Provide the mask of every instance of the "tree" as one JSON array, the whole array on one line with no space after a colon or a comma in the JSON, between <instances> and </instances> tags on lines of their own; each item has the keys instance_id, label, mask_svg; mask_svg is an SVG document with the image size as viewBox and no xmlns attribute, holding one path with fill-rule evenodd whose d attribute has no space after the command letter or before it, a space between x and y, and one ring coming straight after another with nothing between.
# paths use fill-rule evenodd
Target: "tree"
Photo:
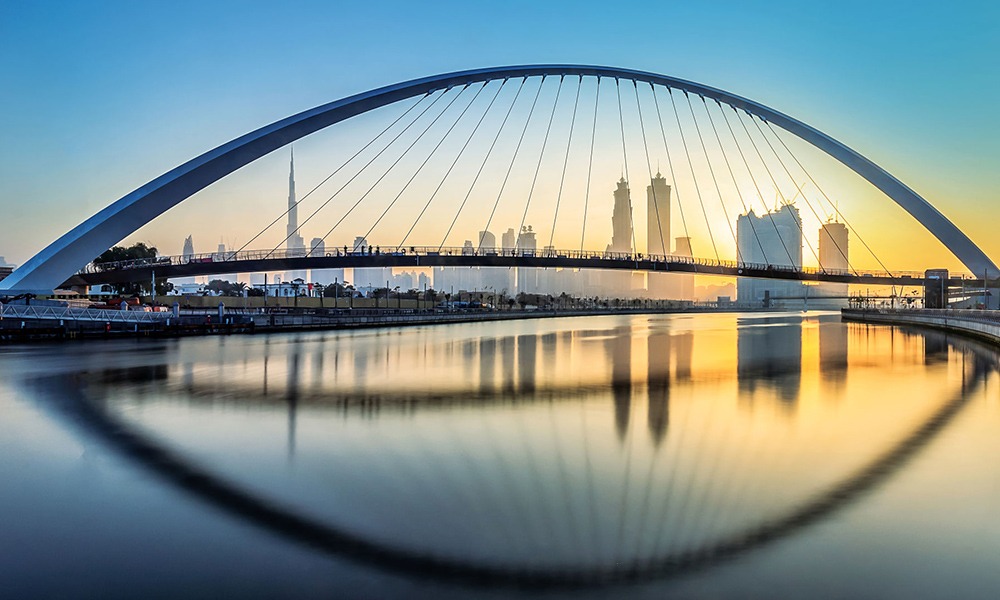
<instances>
[{"instance_id":1,"label":"tree","mask_svg":"<svg viewBox=\"0 0 1000 600\"><path fill-rule=\"evenodd\" d=\"M155 259L158 253L157 248L149 246L142 242L139 242L129 247L115 246L103 253L91 262L96 265L142 259Z\"/></svg>"},{"instance_id":2,"label":"tree","mask_svg":"<svg viewBox=\"0 0 1000 600\"><path fill-rule=\"evenodd\" d=\"M327 285L323 289L323 298L333 298L350 297L355 289L350 285L345 283L338 282Z\"/></svg>"},{"instance_id":3,"label":"tree","mask_svg":"<svg viewBox=\"0 0 1000 600\"><path fill-rule=\"evenodd\" d=\"M106 251L92 261L100 270L107 264L129 261L147 261L154 266L158 252L156 247L148 246L141 241L128 247L115 246ZM151 290L151 282L127 282L111 284L116 293L124 295L137 295L148 294ZM168 285L166 278L160 278L155 281L157 295L164 295L172 286Z\"/></svg>"},{"instance_id":4,"label":"tree","mask_svg":"<svg viewBox=\"0 0 1000 600\"><path fill-rule=\"evenodd\" d=\"M239 297L243 296L243 290L246 289L246 284L242 282L232 283L226 280L214 279L209 282L206 288L222 296Z\"/></svg>"}]
</instances>

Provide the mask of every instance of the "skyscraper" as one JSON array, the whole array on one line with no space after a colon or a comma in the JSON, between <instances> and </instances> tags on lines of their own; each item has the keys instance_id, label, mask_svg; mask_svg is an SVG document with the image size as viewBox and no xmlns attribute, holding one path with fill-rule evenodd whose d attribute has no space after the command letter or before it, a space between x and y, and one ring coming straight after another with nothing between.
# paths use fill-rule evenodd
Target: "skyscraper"
<instances>
[{"instance_id":1,"label":"skyscraper","mask_svg":"<svg viewBox=\"0 0 1000 600\"><path fill-rule=\"evenodd\" d=\"M375 267L376 268L367 267L365 268L354 268L352 275L354 288L360 291L363 288L379 288L384 287L389 279L391 279L391 268ZM357 236L352 247L354 252L362 252L366 254L375 254L365 237L361 236Z\"/></svg>"},{"instance_id":2,"label":"skyscraper","mask_svg":"<svg viewBox=\"0 0 1000 600\"><path fill-rule=\"evenodd\" d=\"M737 245L740 260L744 263L802 268L802 238L801 221L798 209L791 203L784 203L781 208L758 217L752 210L737 218ZM737 278L737 297L739 302L758 305L767 297L799 298L805 295L801 282L746 278Z\"/></svg>"},{"instance_id":3,"label":"skyscraper","mask_svg":"<svg viewBox=\"0 0 1000 600\"><path fill-rule=\"evenodd\" d=\"M305 246L304 238L298 233L297 205L295 192L294 169L294 154L293 150L290 159L289 187L288 202L288 221L286 229L286 248L291 256L298 256L304 254Z\"/></svg>"},{"instance_id":4,"label":"skyscraper","mask_svg":"<svg viewBox=\"0 0 1000 600\"><path fill-rule=\"evenodd\" d=\"M533 268L529 268L517 267L517 293L533 293L537 291L537 271ZM523 227L517 241L517 248L520 253L529 253L533 255L537 248L536 234L533 230L531 225Z\"/></svg>"},{"instance_id":5,"label":"skyscraper","mask_svg":"<svg viewBox=\"0 0 1000 600\"><path fill-rule=\"evenodd\" d=\"M845 224L835 221L831 221L822 225L819 232L818 258L820 267L828 272L841 273L849 273L848 230ZM848 293L848 284L824 283L817 286L820 295L846 297Z\"/></svg>"},{"instance_id":6,"label":"skyscraper","mask_svg":"<svg viewBox=\"0 0 1000 600\"><path fill-rule=\"evenodd\" d=\"M658 171L647 187L647 254L651 255L664 256L670 254L670 203L671 187ZM655 273L649 272L647 276L647 289L650 296L654 298L669 298L669 275L662 273Z\"/></svg>"},{"instance_id":7,"label":"skyscraper","mask_svg":"<svg viewBox=\"0 0 1000 600\"><path fill-rule=\"evenodd\" d=\"M304 239L298 232L297 205L295 192L294 169L294 153L292 149L290 156L289 188L288 201L288 221L286 229L286 246L287 256L298 257L307 255ZM296 279L307 279L307 273L303 270L285 272L286 281L292 281Z\"/></svg>"},{"instance_id":8,"label":"skyscraper","mask_svg":"<svg viewBox=\"0 0 1000 600\"><path fill-rule=\"evenodd\" d=\"M496 236L492 233L488 231L479 231L479 249L480 249L486 252L493 252L496 248Z\"/></svg>"},{"instance_id":9,"label":"skyscraper","mask_svg":"<svg viewBox=\"0 0 1000 600\"><path fill-rule=\"evenodd\" d=\"M631 203L628 184L623 176L618 183L614 195L614 204L612 218L613 235L611 244L608 248L608 252L632 253L632 226Z\"/></svg>"},{"instance_id":10,"label":"skyscraper","mask_svg":"<svg viewBox=\"0 0 1000 600\"><path fill-rule=\"evenodd\" d=\"M508 293L515 294L515 269L514 268L503 269L495 285L498 290L507 290ZM516 233L513 228L509 228L502 234L501 239L502 251L509 252L515 249L516 245Z\"/></svg>"},{"instance_id":11,"label":"skyscraper","mask_svg":"<svg viewBox=\"0 0 1000 600\"><path fill-rule=\"evenodd\" d=\"M612 241L607 247L607 253L616 253L631 254L633 250L632 241L633 234L630 195L627 181L622 177L617 184L617 189L613 192L614 200L612 219ZM632 291L632 280L631 273L627 271L609 270L602 273L601 282L604 293L611 296L624 297L630 296Z\"/></svg>"},{"instance_id":12,"label":"skyscraper","mask_svg":"<svg viewBox=\"0 0 1000 600\"><path fill-rule=\"evenodd\" d=\"M184 242L183 248L182 255L184 259L189 259L193 257L195 253L194 251L193 242L192 236L188 236Z\"/></svg>"},{"instance_id":13,"label":"skyscraper","mask_svg":"<svg viewBox=\"0 0 1000 600\"><path fill-rule=\"evenodd\" d=\"M516 244L516 231L512 228L508 228L507 231L502 234L502 249L507 251L515 249Z\"/></svg>"},{"instance_id":14,"label":"skyscraper","mask_svg":"<svg viewBox=\"0 0 1000 600\"><path fill-rule=\"evenodd\" d=\"M647 188L647 253L651 255L666 255L670 253L669 243L670 239L670 204L671 186L667 184L665 178L658 172Z\"/></svg>"},{"instance_id":15,"label":"skyscraper","mask_svg":"<svg viewBox=\"0 0 1000 600\"><path fill-rule=\"evenodd\" d=\"M314 283L320 283L326 285L336 282L343 282L344 278L344 269L311 269L309 282ZM310 243L309 250L309 255L315 257L324 257L326 254L325 242L323 238L313 238Z\"/></svg>"},{"instance_id":16,"label":"skyscraper","mask_svg":"<svg viewBox=\"0 0 1000 600\"><path fill-rule=\"evenodd\" d=\"M668 291L667 298L678 300L694 300L694 274L671 274L662 276L667 280L666 287ZM677 237L675 240L675 248L674 255L680 257L692 257L691 237Z\"/></svg>"}]
</instances>

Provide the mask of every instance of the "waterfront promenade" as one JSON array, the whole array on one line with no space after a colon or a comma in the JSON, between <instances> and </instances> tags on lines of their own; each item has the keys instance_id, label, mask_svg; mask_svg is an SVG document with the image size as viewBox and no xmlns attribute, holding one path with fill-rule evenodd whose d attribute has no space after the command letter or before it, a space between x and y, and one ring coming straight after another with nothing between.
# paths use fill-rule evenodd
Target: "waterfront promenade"
<instances>
[{"instance_id":1,"label":"waterfront promenade","mask_svg":"<svg viewBox=\"0 0 1000 600\"><path fill-rule=\"evenodd\" d=\"M627 307L506 310L500 311L423 309L301 309L281 308L268 310L254 309L186 309L178 313L82 309L30 306L0 305L0 343L51 340L97 339L115 337L176 337L180 336L270 333L297 331L428 325L432 324L629 314L692 314L726 312L762 312L743 308L693 307Z\"/></svg>"},{"instance_id":2,"label":"waterfront promenade","mask_svg":"<svg viewBox=\"0 0 1000 600\"><path fill-rule=\"evenodd\" d=\"M952 309L903 309L899 310L883 309L842 309L842 316L845 321L873 324L900 325L911 325L925 327L973 336L995 344L1000 344L1000 311Z\"/></svg>"}]
</instances>

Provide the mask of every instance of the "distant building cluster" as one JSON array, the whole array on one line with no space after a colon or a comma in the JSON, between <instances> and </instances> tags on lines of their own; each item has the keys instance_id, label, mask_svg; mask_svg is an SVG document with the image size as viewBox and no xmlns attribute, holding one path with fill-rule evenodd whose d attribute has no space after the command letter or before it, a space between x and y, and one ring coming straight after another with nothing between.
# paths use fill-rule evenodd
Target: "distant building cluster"
<instances>
[{"instance_id":1,"label":"distant building cluster","mask_svg":"<svg viewBox=\"0 0 1000 600\"><path fill-rule=\"evenodd\" d=\"M271 295L311 295L334 283L353 286L361 294L384 288L401 291L434 289L445 293L483 292L514 297L518 293L558 295L564 293L578 297L631 298L639 297L691 301L708 293L715 290L731 292L731 285L695 289L693 273L649 273L614 270L551 268L460 267L435 267L428 272L414 271L394 273L390 267L351 268L351 282L343 269L316 269L273 274L273 282L264 281L263 275L251 275L251 284ZM799 211L791 202L758 216L752 209L736 219L737 260L744 263L801 269L803 262L803 231ZM692 258L692 238L685 236L671 237L671 186L658 171L646 188L646 257ZM827 283L807 286L796 280L737 278L736 301L743 305L761 305L809 297L847 298L847 284ZM518 231L511 227L500 234L499 244L494 232L480 231L476 240L465 240L461 250L463 254L518 252L534 255L554 255L557 250L549 245L539 250L536 230L526 224ZM612 236L605 250L607 257L639 255L635 240L635 226L629 184L623 175L613 191ZM341 252L341 248L327 248L323 238L313 238L307 247L299 227L292 153L290 157L285 250L287 257L320 256ZM819 229L818 262L828 271L848 273L848 230L845 224L831 220ZM364 236L357 236L345 252L379 252ZM190 236L184 240L183 254L187 259L195 256L194 242ZM198 288L193 277L174 281L178 288ZM222 243L216 251L220 258L228 252ZM730 299L720 294L719 301Z\"/></svg>"},{"instance_id":2,"label":"distant building cluster","mask_svg":"<svg viewBox=\"0 0 1000 600\"><path fill-rule=\"evenodd\" d=\"M739 262L801 269L803 262L803 230L799 210L789 201L777 209L758 216L751 210L737 219L737 240L738 258ZM742 304L753 305L770 305L774 302L795 301L812 296L816 298L847 298L848 284L826 283L809 286L800 281L773 279L737 278L737 301ZM845 224L835 221L831 221L822 225L819 231L818 262L828 272L848 274L849 270L848 247L848 230Z\"/></svg>"},{"instance_id":3,"label":"distant building cluster","mask_svg":"<svg viewBox=\"0 0 1000 600\"><path fill-rule=\"evenodd\" d=\"M5 257L0 256L0 280L4 279L12 273L16 265L12 264L6 262Z\"/></svg>"}]
</instances>

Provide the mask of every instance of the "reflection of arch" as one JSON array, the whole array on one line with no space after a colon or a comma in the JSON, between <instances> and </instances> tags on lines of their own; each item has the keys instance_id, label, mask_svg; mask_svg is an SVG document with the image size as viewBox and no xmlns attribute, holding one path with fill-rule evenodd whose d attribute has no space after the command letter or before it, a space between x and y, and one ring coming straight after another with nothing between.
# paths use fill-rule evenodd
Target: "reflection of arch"
<instances>
[{"instance_id":1,"label":"reflection of arch","mask_svg":"<svg viewBox=\"0 0 1000 600\"><path fill-rule=\"evenodd\" d=\"M783 128L827 153L870 182L901 206L934 235L974 273L1000 274L996 266L966 235L918 194L870 160L829 136L796 119L756 102L713 87L664 75L627 69L580 65L532 65L478 69L425 77L372 90L319 106L268 125L207 152L157 178L111 204L58 239L29 260L0 284L0 290L50 290L60 285L93 258L153 219L210 184L278 148L343 120L414 96L460 85L512 78L543 76L584 76L623 79L665 86L712 99L746 111Z\"/></svg>"},{"instance_id":2,"label":"reflection of arch","mask_svg":"<svg viewBox=\"0 0 1000 600\"><path fill-rule=\"evenodd\" d=\"M223 479L160 446L139 429L131 429L81 392L80 382L72 377L54 377L36 382L40 390L56 402L60 409L86 428L146 468L198 498L273 533L343 559L429 581L526 588L562 588L625 584L652 580L708 568L790 536L845 507L892 476L940 433L972 399L974 390L966 386L900 442L849 477L782 516L706 546L651 559L598 568L535 569L476 563L463 559L452 559L401 549L382 542L366 539L348 531L283 507Z\"/></svg>"}]
</instances>

